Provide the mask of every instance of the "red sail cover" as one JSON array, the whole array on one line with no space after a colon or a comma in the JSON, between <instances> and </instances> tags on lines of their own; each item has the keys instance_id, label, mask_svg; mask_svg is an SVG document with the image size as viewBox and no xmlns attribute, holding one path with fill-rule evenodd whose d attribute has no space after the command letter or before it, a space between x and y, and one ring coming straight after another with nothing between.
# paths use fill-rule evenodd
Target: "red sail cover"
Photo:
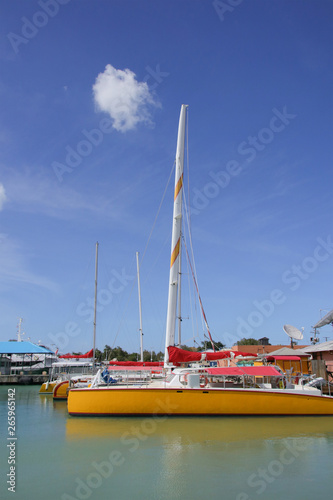
<instances>
[{"instance_id":1,"label":"red sail cover","mask_svg":"<svg viewBox=\"0 0 333 500\"><path fill-rule=\"evenodd\" d=\"M92 349L86 353L82 355L75 355L67 354L59 356L59 358L67 359L71 359L75 358L76 359L80 359L93 358L93 349Z\"/></svg>"},{"instance_id":2,"label":"red sail cover","mask_svg":"<svg viewBox=\"0 0 333 500\"><path fill-rule=\"evenodd\" d=\"M134 366L143 367L148 366L156 367L163 366L163 362L145 362L125 361L110 361L109 363L110 365L123 366L131 366L136 367Z\"/></svg>"},{"instance_id":3,"label":"red sail cover","mask_svg":"<svg viewBox=\"0 0 333 500\"><path fill-rule=\"evenodd\" d=\"M244 357L257 357L249 353L237 351L227 351L205 352L199 352L189 351L178 348L174 346L169 346L168 349L169 357L169 361L175 363L184 363L198 361L211 361L215 360L241 356Z\"/></svg>"},{"instance_id":4,"label":"red sail cover","mask_svg":"<svg viewBox=\"0 0 333 500\"><path fill-rule=\"evenodd\" d=\"M141 366L124 365L120 365L114 366L116 365L111 365L107 368L110 372L115 371L113 372L126 371L149 371L153 373L160 373L164 370L162 366L147 366L139 365Z\"/></svg>"}]
</instances>

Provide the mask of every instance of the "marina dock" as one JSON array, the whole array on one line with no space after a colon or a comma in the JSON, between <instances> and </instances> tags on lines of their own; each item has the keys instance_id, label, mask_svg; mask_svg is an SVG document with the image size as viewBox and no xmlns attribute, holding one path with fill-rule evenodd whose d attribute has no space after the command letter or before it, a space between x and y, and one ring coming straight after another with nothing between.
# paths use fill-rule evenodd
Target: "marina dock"
<instances>
[{"instance_id":1,"label":"marina dock","mask_svg":"<svg viewBox=\"0 0 333 500\"><path fill-rule=\"evenodd\" d=\"M44 374L31 374L23 373L25 374L5 375L0 375L0 385L40 385L47 381L49 377L47 374L43 375Z\"/></svg>"}]
</instances>

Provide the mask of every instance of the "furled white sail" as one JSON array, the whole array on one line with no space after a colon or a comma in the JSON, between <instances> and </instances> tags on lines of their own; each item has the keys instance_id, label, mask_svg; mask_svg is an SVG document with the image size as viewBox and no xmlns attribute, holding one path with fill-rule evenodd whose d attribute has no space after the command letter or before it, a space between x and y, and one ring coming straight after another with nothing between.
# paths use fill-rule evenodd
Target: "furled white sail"
<instances>
[{"instance_id":1,"label":"furled white sail","mask_svg":"<svg viewBox=\"0 0 333 500\"><path fill-rule=\"evenodd\" d=\"M179 265L181 238L182 214L183 175L184 161L185 137L185 129L187 105L182 105L180 115L178 133L176 156L175 181L173 216L172 236L171 255L170 268L169 285L168 306L166 332L165 357L164 362L165 366L168 365L169 358L168 353L168 346L174 345L175 337L176 318L177 310L177 296L179 276Z\"/></svg>"}]
</instances>

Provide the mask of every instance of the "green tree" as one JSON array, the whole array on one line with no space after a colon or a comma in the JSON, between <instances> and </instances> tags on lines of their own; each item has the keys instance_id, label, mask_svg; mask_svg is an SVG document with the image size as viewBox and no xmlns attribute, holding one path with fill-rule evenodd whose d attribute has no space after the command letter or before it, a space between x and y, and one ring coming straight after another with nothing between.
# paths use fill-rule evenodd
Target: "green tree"
<instances>
[{"instance_id":1,"label":"green tree","mask_svg":"<svg viewBox=\"0 0 333 500\"><path fill-rule=\"evenodd\" d=\"M159 351L156 355L156 361L160 362L164 360L164 353L161 351Z\"/></svg>"},{"instance_id":2,"label":"green tree","mask_svg":"<svg viewBox=\"0 0 333 500\"><path fill-rule=\"evenodd\" d=\"M110 360L110 357L109 357L111 353L112 349L109 345L105 345L103 352L103 360Z\"/></svg>"},{"instance_id":3,"label":"green tree","mask_svg":"<svg viewBox=\"0 0 333 500\"><path fill-rule=\"evenodd\" d=\"M139 354L136 352L129 354L128 357L128 361L138 361L140 358Z\"/></svg>"},{"instance_id":4,"label":"green tree","mask_svg":"<svg viewBox=\"0 0 333 500\"><path fill-rule=\"evenodd\" d=\"M150 362L151 360L151 352L147 350L143 350L143 361L146 362Z\"/></svg>"},{"instance_id":5,"label":"green tree","mask_svg":"<svg viewBox=\"0 0 333 500\"><path fill-rule=\"evenodd\" d=\"M144 362L149 361L155 362L160 361L160 355L162 354L162 358L163 360L164 355L162 352L158 353L157 355L155 351L151 351L145 350L143 352L143 358Z\"/></svg>"},{"instance_id":6,"label":"green tree","mask_svg":"<svg viewBox=\"0 0 333 500\"><path fill-rule=\"evenodd\" d=\"M120 346L113 348L106 344L103 351L96 348L95 351L95 357L97 362L106 361L110 361L116 359L119 361L136 361L140 360L140 356L138 352L129 353L121 348ZM144 350L143 355L144 361L150 361L152 358L152 361L163 361L164 358L164 354L161 350L157 353L153 351ZM185 346L189 350L194 350L196 349ZM80 353L72 353L75 354L82 354Z\"/></svg>"},{"instance_id":7,"label":"green tree","mask_svg":"<svg viewBox=\"0 0 333 500\"><path fill-rule=\"evenodd\" d=\"M127 361L129 356L128 352L124 350L119 346L116 347L111 350L111 351L109 359L111 360L115 358L119 361Z\"/></svg>"},{"instance_id":8,"label":"green tree","mask_svg":"<svg viewBox=\"0 0 333 500\"><path fill-rule=\"evenodd\" d=\"M125 361L127 360L129 356L128 352L123 350L122 348L118 346L112 349L109 345L105 345L102 355L102 359L105 360L109 361L116 358L119 361Z\"/></svg>"},{"instance_id":9,"label":"green tree","mask_svg":"<svg viewBox=\"0 0 333 500\"><path fill-rule=\"evenodd\" d=\"M259 341L255 339L251 338L245 339L247 338L244 338L239 341L237 341L237 345L259 345Z\"/></svg>"},{"instance_id":10,"label":"green tree","mask_svg":"<svg viewBox=\"0 0 333 500\"><path fill-rule=\"evenodd\" d=\"M212 347L211 341L209 340L205 341L201 341L202 347L199 348L199 350L204 350L211 349ZM213 343L216 350L220 350L224 348L226 346L222 342L213 340Z\"/></svg>"},{"instance_id":11,"label":"green tree","mask_svg":"<svg viewBox=\"0 0 333 500\"><path fill-rule=\"evenodd\" d=\"M103 358L103 352L96 348L95 351L95 358L97 362L101 362Z\"/></svg>"},{"instance_id":12,"label":"green tree","mask_svg":"<svg viewBox=\"0 0 333 500\"><path fill-rule=\"evenodd\" d=\"M193 347L185 345L180 345L179 347L184 350L190 351L194 352L198 350L197 349L196 347Z\"/></svg>"}]
</instances>

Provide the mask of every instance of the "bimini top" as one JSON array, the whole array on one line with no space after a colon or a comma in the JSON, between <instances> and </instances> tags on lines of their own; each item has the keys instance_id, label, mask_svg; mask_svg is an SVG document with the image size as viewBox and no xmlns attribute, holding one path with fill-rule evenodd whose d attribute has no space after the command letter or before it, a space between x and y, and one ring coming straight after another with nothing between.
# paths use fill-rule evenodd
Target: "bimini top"
<instances>
[{"instance_id":1,"label":"bimini top","mask_svg":"<svg viewBox=\"0 0 333 500\"><path fill-rule=\"evenodd\" d=\"M47 348L40 346L36 345L28 341L8 341L6 342L0 342L0 354L6 354L10 355L11 354L55 354Z\"/></svg>"},{"instance_id":2,"label":"bimini top","mask_svg":"<svg viewBox=\"0 0 333 500\"><path fill-rule=\"evenodd\" d=\"M274 367L270 366L246 366L242 367L215 367L207 368L206 370L210 375L229 376L242 376L247 375L259 377L266 376L281 377L281 373Z\"/></svg>"}]
</instances>

